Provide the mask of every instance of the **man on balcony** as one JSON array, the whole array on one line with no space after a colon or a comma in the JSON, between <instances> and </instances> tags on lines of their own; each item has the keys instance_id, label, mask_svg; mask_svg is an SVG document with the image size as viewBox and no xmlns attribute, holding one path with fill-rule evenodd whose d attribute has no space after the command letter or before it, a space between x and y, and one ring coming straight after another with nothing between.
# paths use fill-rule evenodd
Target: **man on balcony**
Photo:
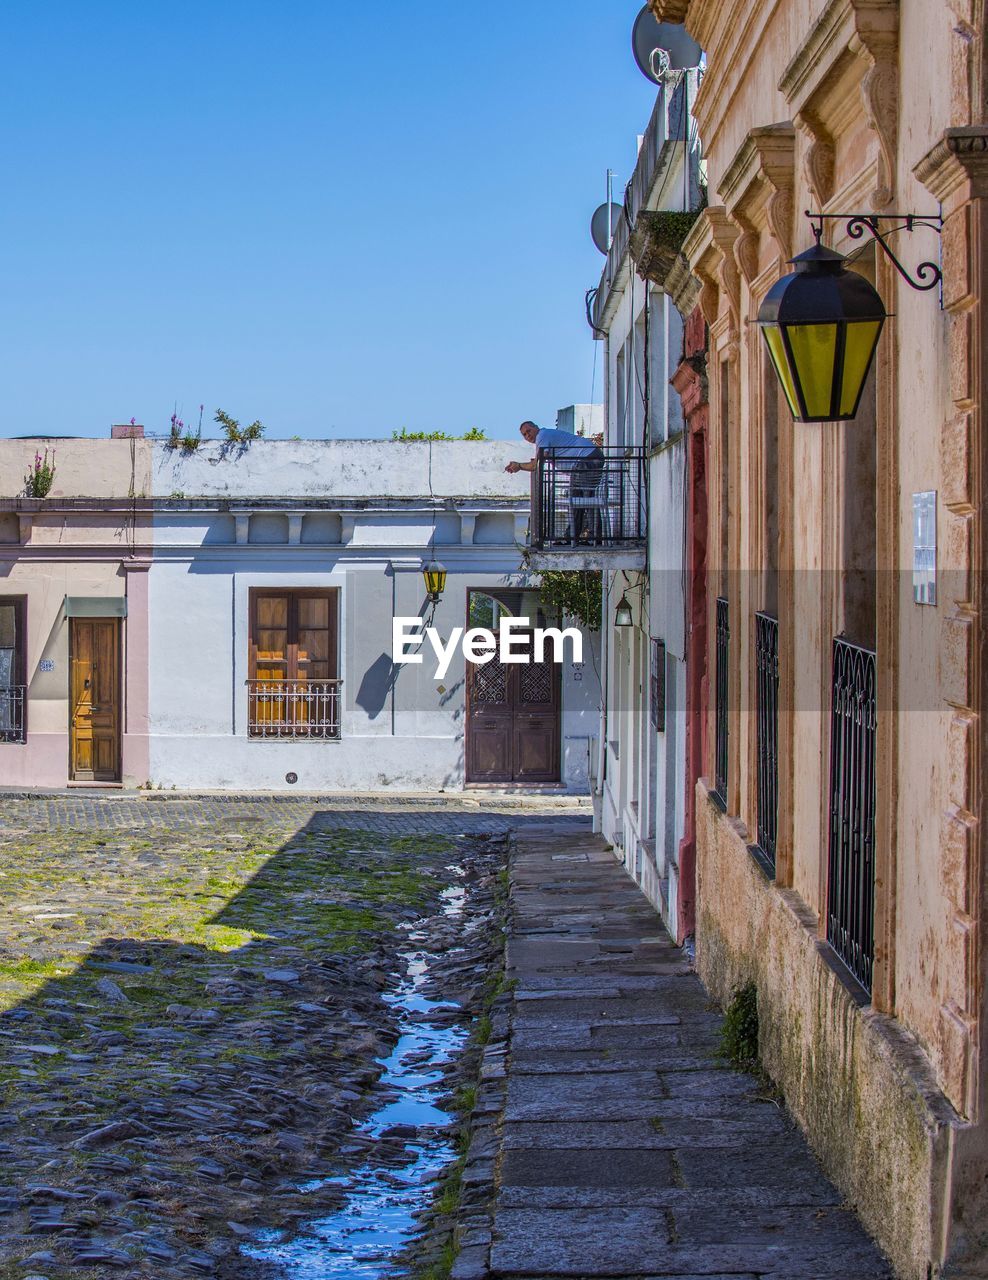
<instances>
[{"instance_id":1,"label":"man on balcony","mask_svg":"<svg viewBox=\"0 0 988 1280\"><path fill-rule=\"evenodd\" d=\"M524 439L536 447L536 458L529 461L510 461L504 469L511 474L521 471L534 471L541 451L547 451L554 474L550 486L552 499L558 498L562 482L568 479L568 505L570 512L570 524L563 535L563 541L596 542L600 540L601 521L598 490L603 472L604 453L592 439L557 428L541 428L527 420L520 424L519 430Z\"/></svg>"}]
</instances>

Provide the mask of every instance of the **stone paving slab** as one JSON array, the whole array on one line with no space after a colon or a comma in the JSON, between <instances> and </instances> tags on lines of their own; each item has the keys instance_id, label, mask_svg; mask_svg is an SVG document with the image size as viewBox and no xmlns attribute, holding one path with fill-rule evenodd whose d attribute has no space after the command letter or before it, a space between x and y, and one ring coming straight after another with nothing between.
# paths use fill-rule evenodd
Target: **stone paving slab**
<instances>
[{"instance_id":1,"label":"stone paving slab","mask_svg":"<svg viewBox=\"0 0 988 1280\"><path fill-rule=\"evenodd\" d=\"M525 825L512 866L507 975L512 996L505 1104L499 1127L499 1153L490 1247L465 1250L453 1271L454 1280L597 1280L890 1280L893 1272L817 1164L798 1129L755 1076L733 1070L717 1056L721 1019L684 955L663 932L658 918L605 846L585 829L548 820Z\"/></svg>"}]
</instances>

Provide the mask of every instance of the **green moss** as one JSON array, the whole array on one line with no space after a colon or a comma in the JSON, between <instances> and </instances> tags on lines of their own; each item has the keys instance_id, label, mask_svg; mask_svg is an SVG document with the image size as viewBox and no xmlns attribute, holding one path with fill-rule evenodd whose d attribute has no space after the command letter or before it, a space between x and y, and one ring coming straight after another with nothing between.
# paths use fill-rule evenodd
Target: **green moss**
<instances>
[{"instance_id":1,"label":"green moss","mask_svg":"<svg viewBox=\"0 0 988 1280\"><path fill-rule=\"evenodd\" d=\"M737 988L725 1013L725 1019L721 1032L721 1055L737 1067L748 1069L758 1061L758 1030L757 987L752 981Z\"/></svg>"}]
</instances>

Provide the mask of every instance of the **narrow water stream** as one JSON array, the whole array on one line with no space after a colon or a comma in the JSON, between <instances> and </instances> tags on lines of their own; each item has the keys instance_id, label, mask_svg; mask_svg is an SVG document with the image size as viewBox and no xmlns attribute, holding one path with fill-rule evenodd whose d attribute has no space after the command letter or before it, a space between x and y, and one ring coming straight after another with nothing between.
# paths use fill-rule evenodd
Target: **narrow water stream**
<instances>
[{"instance_id":1,"label":"narrow water stream","mask_svg":"<svg viewBox=\"0 0 988 1280\"><path fill-rule=\"evenodd\" d=\"M367 1141L370 1153L383 1133L397 1126L414 1126L417 1132L404 1144L409 1159L399 1169L371 1161L299 1187L304 1192L335 1184L345 1192L345 1200L337 1212L307 1225L303 1234L286 1239L282 1231L263 1231L242 1251L248 1256L277 1265L287 1280L380 1280L395 1273L391 1262L410 1241L417 1227L416 1215L430 1203L437 1174L455 1157L450 1116L435 1105L435 1096L443 1090L442 1068L463 1045L467 1032L458 1025L449 1025L448 1013L455 1005L427 998L421 993L438 953L427 950L427 932L407 925L409 946L400 953L405 972L396 989L384 997L399 1013L399 1040L383 1064L384 1070L377 1086L387 1100L354 1131L353 1139ZM443 914L450 922L463 920L466 890L455 885L443 891ZM453 878L464 874L456 866L447 868Z\"/></svg>"}]
</instances>

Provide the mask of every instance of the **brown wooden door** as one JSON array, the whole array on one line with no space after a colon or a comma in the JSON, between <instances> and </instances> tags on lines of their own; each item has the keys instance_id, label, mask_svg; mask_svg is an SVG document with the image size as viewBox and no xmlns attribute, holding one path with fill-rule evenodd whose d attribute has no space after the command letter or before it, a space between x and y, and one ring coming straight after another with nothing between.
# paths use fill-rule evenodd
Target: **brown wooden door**
<instances>
[{"instance_id":1,"label":"brown wooden door","mask_svg":"<svg viewBox=\"0 0 988 1280\"><path fill-rule=\"evenodd\" d=\"M119 619L70 619L70 714L70 778L82 781L118 781L120 777L120 670Z\"/></svg>"},{"instance_id":2,"label":"brown wooden door","mask_svg":"<svg viewBox=\"0 0 988 1280\"><path fill-rule=\"evenodd\" d=\"M560 773L560 667L554 662L503 665L495 657L485 665L467 664L466 782L542 783L559 782Z\"/></svg>"}]
</instances>

